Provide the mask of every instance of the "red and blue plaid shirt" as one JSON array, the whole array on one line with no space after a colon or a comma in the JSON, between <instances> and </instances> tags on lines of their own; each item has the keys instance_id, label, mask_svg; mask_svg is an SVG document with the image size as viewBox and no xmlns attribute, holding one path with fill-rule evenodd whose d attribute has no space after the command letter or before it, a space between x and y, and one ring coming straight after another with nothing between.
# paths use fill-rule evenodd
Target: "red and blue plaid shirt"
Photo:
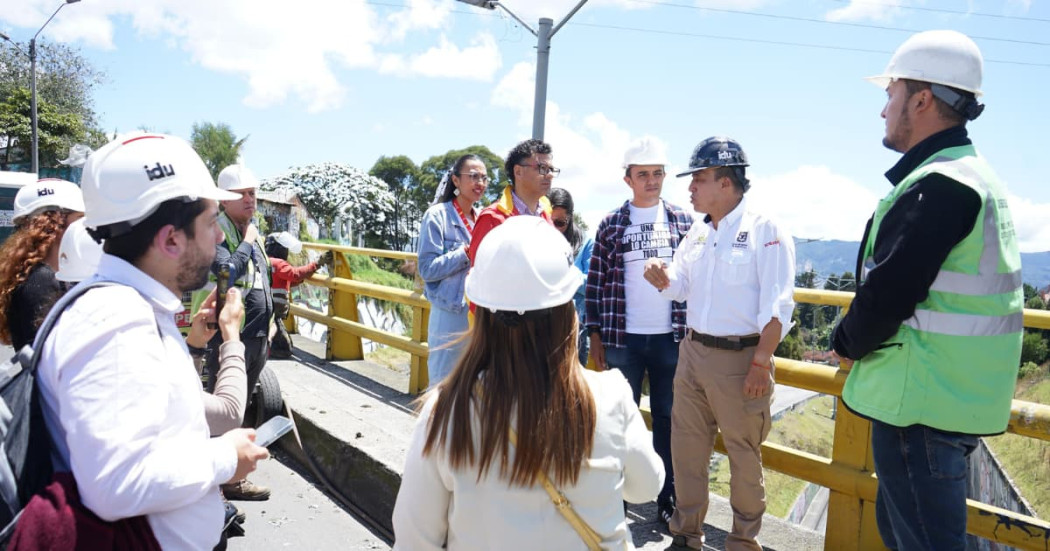
<instances>
[{"instance_id":1,"label":"red and blue plaid shirt","mask_svg":"<svg viewBox=\"0 0 1050 551\"><path fill-rule=\"evenodd\" d=\"M585 298L586 324L589 328L599 328L604 347L624 348L626 331L626 304L622 236L630 224L630 201L626 201L620 208L609 213L598 226L587 277ZM671 247L674 251L693 223L693 215L674 205L662 200L671 234ZM686 331L686 302L672 302L671 323L676 343L684 338Z\"/></svg>"}]
</instances>

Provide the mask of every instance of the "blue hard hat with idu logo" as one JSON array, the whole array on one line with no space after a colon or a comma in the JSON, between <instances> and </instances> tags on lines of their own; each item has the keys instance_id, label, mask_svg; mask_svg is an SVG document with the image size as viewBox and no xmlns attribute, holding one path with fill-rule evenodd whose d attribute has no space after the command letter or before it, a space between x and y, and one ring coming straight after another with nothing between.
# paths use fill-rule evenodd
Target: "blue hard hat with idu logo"
<instances>
[{"instance_id":1,"label":"blue hard hat with idu logo","mask_svg":"<svg viewBox=\"0 0 1050 551\"><path fill-rule=\"evenodd\" d=\"M704 169L715 167L749 167L747 157L739 143L731 138L716 136L704 140L695 147L689 161L689 169L677 175L677 177L687 176Z\"/></svg>"}]
</instances>

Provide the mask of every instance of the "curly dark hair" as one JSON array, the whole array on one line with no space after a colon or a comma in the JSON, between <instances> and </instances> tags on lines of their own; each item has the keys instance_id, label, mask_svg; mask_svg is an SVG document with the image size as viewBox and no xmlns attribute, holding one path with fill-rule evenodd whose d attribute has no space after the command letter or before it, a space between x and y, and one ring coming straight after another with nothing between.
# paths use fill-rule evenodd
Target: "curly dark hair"
<instances>
[{"instance_id":1,"label":"curly dark hair","mask_svg":"<svg viewBox=\"0 0 1050 551\"><path fill-rule=\"evenodd\" d=\"M511 149L507 156L504 167L505 173L510 181L512 186L514 185L514 166L518 165L524 160L535 154L552 154L552 147L547 143L541 140L530 139L521 142Z\"/></svg>"},{"instance_id":2,"label":"curly dark hair","mask_svg":"<svg viewBox=\"0 0 1050 551\"><path fill-rule=\"evenodd\" d=\"M57 211L51 210L33 216L23 223L0 247L0 258L4 259L0 267L0 343L10 345L12 341L9 321L7 317L14 290L25 282L33 268L44 262L53 247L58 247L66 225L67 214Z\"/></svg>"}]
</instances>

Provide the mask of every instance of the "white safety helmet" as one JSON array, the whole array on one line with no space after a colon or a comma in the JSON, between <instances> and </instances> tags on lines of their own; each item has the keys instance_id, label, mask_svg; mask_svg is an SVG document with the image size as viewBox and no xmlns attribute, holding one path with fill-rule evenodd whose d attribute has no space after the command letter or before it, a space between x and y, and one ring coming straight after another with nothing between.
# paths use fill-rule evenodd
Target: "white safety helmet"
<instances>
[{"instance_id":1,"label":"white safety helmet","mask_svg":"<svg viewBox=\"0 0 1050 551\"><path fill-rule=\"evenodd\" d=\"M939 84L970 92L977 96L982 95L983 58L977 45L967 36L959 32L950 30L935 30L917 33L909 38L897 49L883 73L865 79L884 89L895 79L905 79Z\"/></svg>"},{"instance_id":2,"label":"white safety helmet","mask_svg":"<svg viewBox=\"0 0 1050 551\"><path fill-rule=\"evenodd\" d=\"M466 277L465 290L468 299L478 306L493 310L524 312L549 308L569 302L584 279L582 272L573 264L572 249L564 236L549 223L541 218L532 216L513 216L489 232L479 246L475 259L475 264Z\"/></svg>"},{"instance_id":3,"label":"white safety helmet","mask_svg":"<svg viewBox=\"0 0 1050 551\"><path fill-rule=\"evenodd\" d=\"M162 202L178 198L226 200L238 199L238 195L221 190L216 187L208 170L199 156L185 140L169 135L142 133L135 133L117 138L91 154L83 169L82 187L85 206L85 226L92 229L115 224L125 224L124 232L153 213Z\"/></svg>"},{"instance_id":4,"label":"white safety helmet","mask_svg":"<svg viewBox=\"0 0 1050 551\"><path fill-rule=\"evenodd\" d=\"M84 224L84 219L79 219L69 225L62 238L59 251L59 269L55 277L61 281L75 283L85 280L95 273L103 253L102 245L94 240L89 234Z\"/></svg>"},{"instance_id":5,"label":"white safety helmet","mask_svg":"<svg viewBox=\"0 0 1050 551\"><path fill-rule=\"evenodd\" d=\"M67 210L83 213L85 208L81 189L74 183L59 179L48 178L39 180L32 184L23 186L16 194L14 200L12 221L16 226L24 220L37 214L51 210Z\"/></svg>"},{"instance_id":6,"label":"white safety helmet","mask_svg":"<svg viewBox=\"0 0 1050 551\"><path fill-rule=\"evenodd\" d=\"M291 254L297 254L301 252L302 248L302 242L288 232L284 231L274 234L274 239L282 246L286 248Z\"/></svg>"},{"instance_id":7,"label":"white safety helmet","mask_svg":"<svg viewBox=\"0 0 1050 551\"><path fill-rule=\"evenodd\" d=\"M623 169L627 169L633 165L666 165L667 161L666 154L663 145L657 139L650 137L644 137L630 145L624 155Z\"/></svg>"},{"instance_id":8,"label":"white safety helmet","mask_svg":"<svg viewBox=\"0 0 1050 551\"><path fill-rule=\"evenodd\" d=\"M219 188L229 191L237 191L256 188L259 188L259 181L251 171L243 164L236 164L225 167L220 173L218 177L218 184Z\"/></svg>"}]
</instances>

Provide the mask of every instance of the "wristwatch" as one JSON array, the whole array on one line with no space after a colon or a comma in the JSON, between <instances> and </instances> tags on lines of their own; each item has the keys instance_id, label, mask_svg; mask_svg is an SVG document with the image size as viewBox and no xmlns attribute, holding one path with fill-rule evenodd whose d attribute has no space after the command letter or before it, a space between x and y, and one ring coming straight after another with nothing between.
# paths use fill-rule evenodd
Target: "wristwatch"
<instances>
[{"instance_id":1,"label":"wristwatch","mask_svg":"<svg viewBox=\"0 0 1050 551\"><path fill-rule=\"evenodd\" d=\"M208 354L208 348L200 348L192 346L187 343L187 347L190 354L195 357L202 357Z\"/></svg>"}]
</instances>

